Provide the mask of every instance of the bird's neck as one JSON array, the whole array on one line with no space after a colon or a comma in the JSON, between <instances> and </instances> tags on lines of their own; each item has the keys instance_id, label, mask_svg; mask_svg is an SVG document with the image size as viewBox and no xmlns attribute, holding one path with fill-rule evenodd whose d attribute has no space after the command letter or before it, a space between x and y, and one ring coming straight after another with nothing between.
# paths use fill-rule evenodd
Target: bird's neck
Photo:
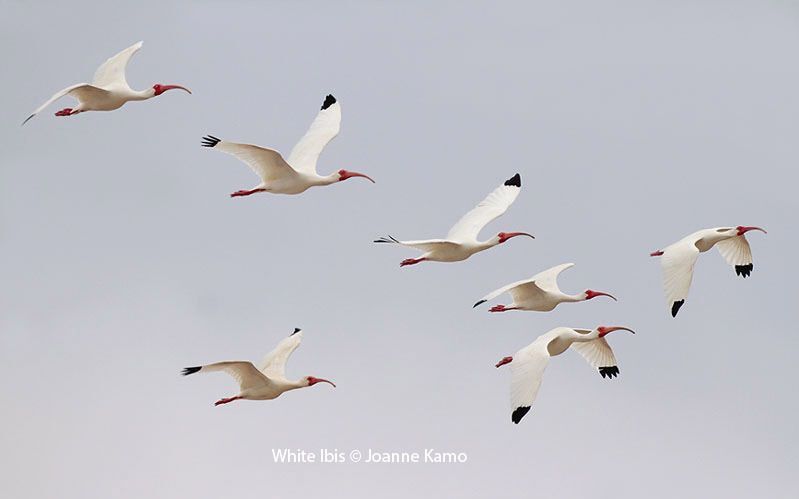
<instances>
[{"instance_id":1,"label":"bird's neck","mask_svg":"<svg viewBox=\"0 0 799 499\"><path fill-rule=\"evenodd\" d=\"M147 90L138 91L132 90L128 95L128 100L133 101L139 101L146 100L150 98L154 97L154 93L152 89L145 89Z\"/></svg>"},{"instance_id":2,"label":"bird's neck","mask_svg":"<svg viewBox=\"0 0 799 499\"><path fill-rule=\"evenodd\" d=\"M586 293L582 292L574 295L562 294L562 301L565 302L576 302L585 301L587 297L586 297Z\"/></svg>"},{"instance_id":3,"label":"bird's neck","mask_svg":"<svg viewBox=\"0 0 799 499\"><path fill-rule=\"evenodd\" d=\"M315 174L309 177L309 184L316 186L324 186L333 184L339 182L340 178L337 172L335 172L326 176L322 176Z\"/></svg>"}]
</instances>

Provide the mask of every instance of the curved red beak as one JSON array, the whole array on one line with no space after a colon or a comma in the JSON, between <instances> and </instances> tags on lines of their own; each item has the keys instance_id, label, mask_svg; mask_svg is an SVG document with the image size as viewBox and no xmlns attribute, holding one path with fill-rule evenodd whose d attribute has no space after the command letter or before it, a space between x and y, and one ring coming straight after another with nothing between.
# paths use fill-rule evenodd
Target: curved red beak
<instances>
[{"instance_id":1,"label":"curved red beak","mask_svg":"<svg viewBox=\"0 0 799 499\"><path fill-rule=\"evenodd\" d=\"M176 89L180 89L190 94L192 93L188 88L178 85L157 85L155 88L155 95L157 96L169 90Z\"/></svg>"},{"instance_id":2,"label":"curved red beak","mask_svg":"<svg viewBox=\"0 0 799 499\"><path fill-rule=\"evenodd\" d=\"M499 243L503 243L508 240L514 237L521 236L526 236L534 239L534 236L528 233L524 232L500 232L498 235Z\"/></svg>"},{"instance_id":3,"label":"curved red beak","mask_svg":"<svg viewBox=\"0 0 799 499\"><path fill-rule=\"evenodd\" d=\"M586 299L589 300L598 296L606 296L611 298L615 301L618 301L614 296L608 293L590 290L586 290Z\"/></svg>"},{"instance_id":4,"label":"curved red beak","mask_svg":"<svg viewBox=\"0 0 799 499\"><path fill-rule=\"evenodd\" d=\"M599 333L598 335L600 338L611 332L621 330L625 330L635 334L635 331L625 327L620 327L616 326L610 327L601 326L597 328Z\"/></svg>"},{"instance_id":5,"label":"curved red beak","mask_svg":"<svg viewBox=\"0 0 799 499\"><path fill-rule=\"evenodd\" d=\"M318 378L310 376L308 378L309 385L307 386L313 386L314 384L322 382L330 384L334 387L336 387L336 386L333 382L326 379Z\"/></svg>"},{"instance_id":6,"label":"curved red beak","mask_svg":"<svg viewBox=\"0 0 799 499\"><path fill-rule=\"evenodd\" d=\"M760 231L764 233L768 233L764 229L759 227L753 226L738 226L737 229L737 235L740 236L744 234L749 231L756 230Z\"/></svg>"},{"instance_id":7,"label":"curved red beak","mask_svg":"<svg viewBox=\"0 0 799 499\"><path fill-rule=\"evenodd\" d=\"M354 177L360 177L365 178L374 183L376 182L370 177L364 174L358 172L354 172L345 170L339 170L340 179L338 180L342 181Z\"/></svg>"}]
</instances>

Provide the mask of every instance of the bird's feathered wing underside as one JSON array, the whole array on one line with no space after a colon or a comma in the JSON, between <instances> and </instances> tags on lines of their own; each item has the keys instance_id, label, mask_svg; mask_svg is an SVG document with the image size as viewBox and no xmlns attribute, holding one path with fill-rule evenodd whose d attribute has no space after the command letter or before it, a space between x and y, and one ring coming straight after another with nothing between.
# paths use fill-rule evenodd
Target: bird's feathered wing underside
<instances>
[{"instance_id":1,"label":"bird's feathered wing underside","mask_svg":"<svg viewBox=\"0 0 799 499\"><path fill-rule=\"evenodd\" d=\"M341 115L341 107L332 95L328 95L318 114L305 134L292 149L287 161L298 172L309 174L316 174L316 167L319 156L325 147L340 131Z\"/></svg>"},{"instance_id":2,"label":"bird's feathered wing underside","mask_svg":"<svg viewBox=\"0 0 799 499\"><path fill-rule=\"evenodd\" d=\"M673 316L675 316L687 297L690 287L695 264L700 252L694 244L677 244L666 249L661 258L661 262L666 300Z\"/></svg>"},{"instance_id":3,"label":"bird's feathered wing underside","mask_svg":"<svg viewBox=\"0 0 799 499\"><path fill-rule=\"evenodd\" d=\"M511 421L517 425L530 409L537 396L543 377L544 372L548 364L550 358L545 348L535 343L516 353L513 357L513 361L509 364L511 372Z\"/></svg>"},{"instance_id":4,"label":"bird's feathered wing underside","mask_svg":"<svg viewBox=\"0 0 799 499\"><path fill-rule=\"evenodd\" d=\"M598 370L601 376L611 378L617 376L619 371L614 353L604 337L587 342L572 342L571 348L579 353L590 365Z\"/></svg>"},{"instance_id":5,"label":"bird's feathered wing underside","mask_svg":"<svg viewBox=\"0 0 799 499\"><path fill-rule=\"evenodd\" d=\"M735 268L736 274L745 278L748 277L753 269L753 260L750 246L745 236L741 235L718 242L716 246L724 260Z\"/></svg>"},{"instance_id":6,"label":"bird's feathered wing underside","mask_svg":"<svg viewBox=\"0 0 799 499\"><path fill-rule=\"evenodd\" d=\"M222 140L210 135L203 138L202 146L216 149L231 155L248 165L261 179L265 184L289 176L296 175L296 171L289 166L278 151L271 149L249 144L236 143Z\"/></svg>"},{"instance_id":7,"label":"bird's feathered wing underside","mask_svg":"<svg viewBox=\"0 0 799 499\"><path fill-rule=\"evenodd\" d=\"M269 353L265 356L258 369L265 375L270 378L280 378L285 379L285 368L287 361L290 356L300 345L303 336L301 331L296 331L286 338L285 338Z\"/></svg>"},{"instance_id":8,"label":"bird's feathered wing underside","mask_svg":"<svg viewBox=\"0 0 799 499\"><path fill-rule=\"evenodd\" d=\"M84 102L94 100L100 100L106 98L109 93L108 91L86 83L80 83L65 88L55 94L49 99L35 110L22 124L24 124L51 104L57 100L64 96L69 95L75 98L80 102Z\"/></svg>"},{"instance_id":9,"label":"bird's feathered wing underside","mask_svg":"<svg viewBox=\"0 0 799 499\"><path fill-rule=\"evenodd\" d=\"M430 252L439 249L443 246L454 246L458 243L442 239L404 241L398 240L391 236L386 236L373 241L377 243L393 243L409 247L411 247L424 252Z\"/></svg>"},{"instance_id":10,"label":"bird's feathered wing underside","mask_svg":"<svg viewBox=\"0 0 799 499\"><path fill-rule=\"evenodd\" d=\"M193 367L184 369L184 375L191 374L198 371L203 372L223 371L233 377L239 384L241 391L259 388L272 382L250 362L246 361L224 361L202 366L195 371Z\"/></svg>"},{"instance_id":11,"label":"bird's feathered wing underside","mask_svg":"<svg viewBox=\"0 0 799 499\"><path fill-rule=\"evenodd\" d=\"M463 216L449 231L446 237L447 240L458 242L476 242L480 231L489 223L503 214L519 195L521 183L520 176L516 175L494 190L474 208Z\"/></svg>"},{"instance_id":12,"label":"bird's feathered wing underside","mask_svg":"<svg viewBox=\"0 0 799 499\"><path fill-rule=\"evenodd\" d=\"M520 303L530 299L535 296L543 294L544 292L536 283L534 278L527 279L515 282L493 291L481 299L475 306L494 299L506 292L510 293L515 304L516 303Z\"/></svg>"},{"instance_id":13,"label":"bird's feathered wing underside","mask_svg":"<svg viewBox=\"0 0 799 499\"><path fill-rule=\"evenodd\" d=\"M94 86L106 89L130 89L126 79L126 68L131 58L142 46L143 42L139 41L106 60L96 71L92 83Z\"/></svg>"},{"instance_id":14,"label":"bird's feathered wing underside","mask_svg":"<svg viewBox=\"0 0 799 499\"><path fill-rule=\"evenodd\" d=\"M557 282L558 275L565 270L574 266L574 263L565 263L550 268L539 273L532 278L537 283L540 288L549 292L560 292Z\"/></svg>"}]
</instances>

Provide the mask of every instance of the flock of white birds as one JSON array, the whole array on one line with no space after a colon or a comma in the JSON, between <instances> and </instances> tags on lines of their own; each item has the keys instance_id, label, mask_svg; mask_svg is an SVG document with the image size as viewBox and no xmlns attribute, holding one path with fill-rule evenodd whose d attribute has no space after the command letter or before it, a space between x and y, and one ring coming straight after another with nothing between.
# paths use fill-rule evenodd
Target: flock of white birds
<instances>
[{"instance_id":1,"label":"flock of white birds","mask_svg":"<svg viewBox=\"0 0 799 499\"><path fill-rule=\"evenodd\" d=\"M374 180L362 173L343 170L320 176L315 168L323 148L340 132L341 108L334 96L327 95L316 118L286 159L276 150L259 146L226 141L211 135L203 136L202 145L233 155L253 169L260 179L259 185L232 193L231 197L241 197L263 192L277 194L299 194L314 186L325 186L356 177ZM518 424L529 411L535 399L550 358L571 349L576 350L604 378L612 379L620 373L613 351L605 338L610 332L631 329L617 326L599 326L592 329L558 327L543 334L529 345L499 361L495 367L511 364L511 421ZM391 236L380 238L374 242L400 245L422 251L421 257L404 259L399 266L414 265L426 261L457 262L519 236L534 237L527 232L501 232L482 242L477 237L486 225L503 214L521 193L521 176L517 173L495 189L452 227L443 239L399 240ZM703 228L650 255L660 257L666 298L671 315L675 317L686 301L698 255L715 246L737 275L747 278L753 270L751 250L745 234L754 230L767 232L758 226ZM108 111L117 109L130 101L146 100L173 89L191 91L183 86L156 84L145 90L135 91L127 83L125 74L128 61L143 46L141 41L110 58L97 69L92 82L72 85L56 93L29 116L24 124L62 96L71 96L78 100L77 106L57 111L55 116L66 117L89 111ZM225 404L237 400L264 400L273 399L290 390L312 386L321 382L336 386L332 381L310 375L291 381L285 377L285 366L288 358L300 344L302 336L299 328L289 335L257 367L249 361L228 361L183 369L184 376L198 372L225 371L239 382L239 394L218 400L215 405ZM586 301L601 296L617 299L608 293L588 289L576 294L565 294L558 288L557 279L560 273L575 264L567 263L545 270L530 278L509 284L487 294L474 307L508 293L513 300L507 305L494 305L488 312L502 312L515 310L549 312L562 303Z\"/></svg>"}]
</instances>

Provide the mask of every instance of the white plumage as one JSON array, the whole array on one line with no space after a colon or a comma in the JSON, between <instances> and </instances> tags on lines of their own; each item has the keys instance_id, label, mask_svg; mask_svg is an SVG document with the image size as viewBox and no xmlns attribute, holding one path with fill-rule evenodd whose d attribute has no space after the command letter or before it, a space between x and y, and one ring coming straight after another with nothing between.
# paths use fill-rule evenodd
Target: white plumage
<instances>
[{"instance_id":1,"label":"white plumage","mask_svg":"<svg viewBox=\"0 0 799 499\"><path fill-rule=\"evenodd\" d=\"M491 308L489 312L501 312L513 310L540 311L545 312L553 310L559 303L585 301L600 296L607 296L615 300L617 299L610 294L589 289L574 295L565 294L558 288L557 277L561 272L573 266L572 262L553 267L541 272L530 278L509 284L490 293L474 304L474 308L507 292L512 296L513 302L508 305L497 305Z\"/></svg>"},{"instance_id":2,"label":"white plumage","mask_svg":"<svg viewBox=\"0 0 799 499\"><path fill-rule=\"evenodd\" d=\"M734 267L736 274L745 278L749 276L753 268L752 256L749 244L744 234L753 230L766 231L759 227L745 226L739 226L734 228L726 227L713 228L700 230L691 234L659 251L652 252L650 256L661 256L661 263L666 300L674 318L688 295L692 279L694 267L700 253L705 252L716 246L726 262Z\"/></svg>"},{"instance_id":3,"label":"white plumage","mask_svg":"<svg viewBox=\"0 0 799 499\"><path fill-rule=\"evenodd\" d=\"M188 375L198 372L204 372L223 371L233 377L239 384L239 394L234 396L220 399L215 405L225 404L239 399L252 400L268 400L276 398L286 391L311 386L320 382L329 383L335 387L335 384L328 380L311 376L306 376L294 381L285 378L285 367L289 357L300 345L302 338L302 332L297 327L291 335L280 342L263 360L257 368L251 361L229 361L219 362L202 366L183 368L182 375Z\"/></svg>"},{"instance_id":4,"label":"white plumage","mask_svg":"<svg viewBox=\"0 0 799 499\"><path fill-rule=\"evenodd\" d=\"M517 425L529 411L536 398L547 366L551 357L559 355L571 347L579 353L592 367L597 368L602 377L612 378L618 375L619 371L615 357L611 348L604 337L608 333L619 330L633 331L625 327L616 326L612 327L599 326L595 330L560 327L551 330L538 337L534 342L518 351L514 355L503 358L496 364L497 368L510 363L511 377L511 421Z\"/></svg>"},{"instance_id":5,"label":"white plumage","mask_svg":"<svg viewBox=\"0 0 799 499\"><path fill-rule=\"evenodd\" d=\"M22 124L24 124L52 103L64 96L68 95L78 99L78 106L57 111L56 116L69 116L88 111L108 111L117 109L130 101L146 100L172 89L180 89L190 93L189 89L179 85L168 85L156 84L151 88L140 91L132 90L126 81L126 68L130 59L142 46L143 42L139 41L105 61L96 71L91 84L83 83L72 85L58 92L35 110Z\"/></svg>"},{"instance_id":6,"label":"white plumage","mask_svg":"<svg viewBox=\"0 0 799 499\"><path fill-rule=\"evenodd\" d=\"M445 239L416 240L404 241L398 240L391 236L380 238L373 242L380 243L393 243L413 248L425 253L419 258L412 258L401 261L400 266L412 265L424 261L455 262L465 260L474 254L502 243L513 237L524 235L533 238L530 234L522 232L501 232L488 240L480 242L477 238L479 233L486 225L506 212L508 208L519 195L521 187L521 179L518 173L492 192L474 208L464 215L449 231Z\"/></svg>"},{"instance_id":7,"label":"white plumage","mask_svg":"<svg viewBox=\"0 0 799 499\"><path fill-rule=\"evenodd\" d=\"M316 169L318 159L323 149L340 132L341 108L334 96L328 95L322 105L321 109L308 130L291 151L287 161L277 150L254 145L225 141L211 135L203 137L202 145L230 154L248 165L259 177L261 182L252 189L235 191L230 197L246 196L261 192L267 192L275 194L299 194L314 186L328 185L354 177L362 177L374 182L371 178L364 174L343 169L326 176L320 176Z\"/></svg>"}]
</instances>

